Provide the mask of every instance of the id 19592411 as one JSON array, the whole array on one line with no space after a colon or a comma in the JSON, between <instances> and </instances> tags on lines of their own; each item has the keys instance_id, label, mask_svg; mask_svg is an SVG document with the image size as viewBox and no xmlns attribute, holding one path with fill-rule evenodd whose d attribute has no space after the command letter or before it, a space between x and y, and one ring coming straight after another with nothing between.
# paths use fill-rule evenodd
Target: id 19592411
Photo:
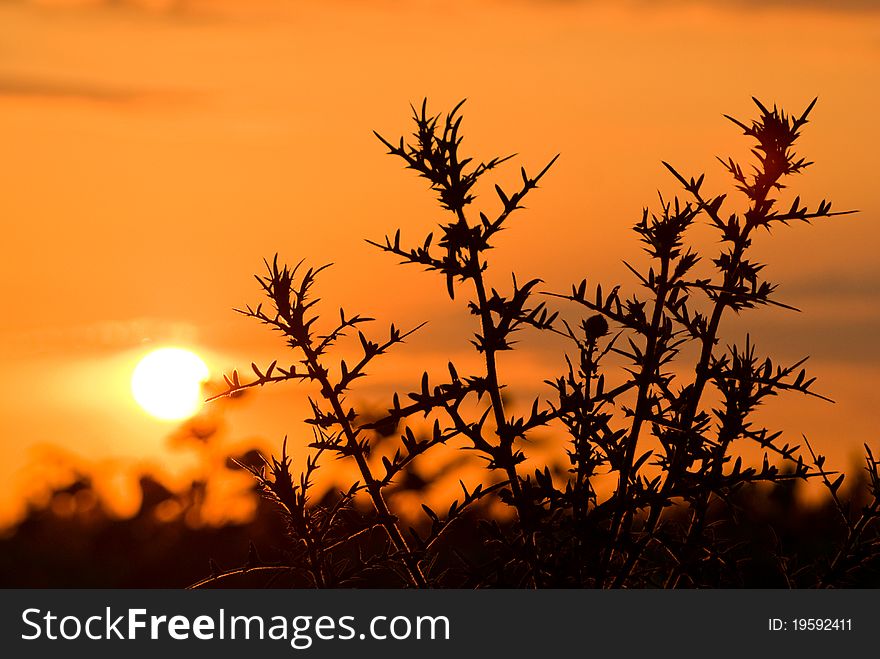
<instances>
[{"instance_id":1,"label":"id 19592411","mask_svg":"<svg viewBox=\"0 0 880 659\"><path fill-rule=\"evenodd\" d=\"M853 630L853 622L851 618L817 618L800 617L787 619L777 618L768 618L768 631L808 631L847 632Z\"/></svg>"}]
</instances>

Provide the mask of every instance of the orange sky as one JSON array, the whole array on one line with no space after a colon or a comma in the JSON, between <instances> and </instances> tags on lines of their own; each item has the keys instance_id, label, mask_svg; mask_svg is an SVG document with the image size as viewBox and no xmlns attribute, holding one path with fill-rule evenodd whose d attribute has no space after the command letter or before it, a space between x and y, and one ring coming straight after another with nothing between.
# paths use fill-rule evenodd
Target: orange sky
<instances>
[{"instance_id":1,"label":"orange sky","mask_svg":"<svg viewBox=\"0 0 880 659\"><path fill-rule=\"evenodd\" d=\"M322 298L403 325L435 319L397 361L439 368L468 344L453 331L469 319L444 299L443 282L413 269L405 270L361 242L402 225L409 236L421 236L440 217L422 183L385 155L370 130L394 136L408 130L408 103L428 96L439 111L466 97L466 145L481 158L514 151L532 171L559 150L561 159L502 242L492 270L502 283L513 268L523 277L540 276L556 291L587 274L612 284L631 281L619 261L639 257L629 228L659 189L675 191L659 160L667 159L689 174L705 170L712 190L728 189L715 154L741 153L745 143L721 113L750 118L752 95L795 111L821 97L800 148L815 164L796 190L813 203L824 197L863 212L815 227L792 226L758 249L784 300L805 310L803 314L758 313L750 330L767 352L791 362L809 353L822 391L839 402L833 408L814 401L781 401L773 418L796 437L806 431L823 450L845 459L864 441L876 441L880 273L875 252L880 232L876 163L880 14L867 2L824 3L694 2L345 2L8 2L0 4L0 143L3 147L0 217L3 225L0 333L0 480L19 483L22 466L40 459L34 447L51 442L92 461L115 460L124 476L150 462L171 471L192 465L169 453L164 439L175 426L148 419L130 400L127 381L134 363L149 347L174 342L200 351L215 372L284 355L272 336L229 310L258 297L251 275L267 255L337 264L323 280ZM245 442L262 436L269 447L298 426L284 406L298 392L288 387L255 395L228 413L229 436ZM558 368L540 349L528 347L510 377L540 381ZM0 500L0 523L15 514L17 502ZM376 382L395 382L397 370L390 366Z\"/></svg>"}]
</instances>

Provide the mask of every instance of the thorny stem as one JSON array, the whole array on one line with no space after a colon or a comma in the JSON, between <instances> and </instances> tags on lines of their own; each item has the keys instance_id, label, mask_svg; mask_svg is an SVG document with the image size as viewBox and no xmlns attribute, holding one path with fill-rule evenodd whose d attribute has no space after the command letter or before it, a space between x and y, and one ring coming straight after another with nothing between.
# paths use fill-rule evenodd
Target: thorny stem
<instances>
[{"instance_id":1,"label":"thorny stem","mask_svg":"<svg viewBox=\"0 0 880 659\"><path fill-rule=\"evenodd\" d=\"M583 523L586 516L585 486L589 478L585 461L580 458L583 438L576 443L575 450L577 456L575 484L574 489L573 509L574 517L578 523ZM584 381L588 411L593 411L593 398L592 391L594 370L596 366L594 359L596 347L596 338L587 337L586 364L583 369Z\"/></svg>"},{"instance_id":2,"label":"thorny stem","mask_svg":"<svg viewBox=\"0 0 880 659\"><path fill-rule=\"evenodd\" d=\"M313 570L311 570L315 580L315 584L317 588L326 588L326 583L323 572L323 567L320 560L319 555L310 531L310 525L305 518L303 522L305 530L303 537L306 546L310 564Z\"/></svg>"},{"instance_id":3,"label":"thorny stem","mask_svg":"<svg viewBox=\"0 0 880 659\"><path fill-rule=\"evenodd\" d=\"M477 247L472 245L470 249L469 257L473 271L471 276L476 292L483 336L487 339L484 343L488 390L499 442L500 460L495 460L506 472L511 489L512 497L523 532L527 550L530 555L532 579L535 586L540 586L540 577L537 562L537 554L532 534L530 516L526 505L520 480L513 457L513 441L509 433L501 395L497 370L496 351L489 337L494 336L495 326L491 316ZM467 225L464 213L460 208L457 212L460 224Z\"/></svg>"},{"instance_id":4,"label":"thorny stem","mask_svg":"<svg viewBox=\"0 0 880 659\"><path fill-rule=\"evenodd\" d=\"M837 493L838 486L832 484L822 467L822 463L814 451L809 441L803 437L815 465L819 471L824 485L829 492L837 510L847 529L846 538L819 581L819 587L830 587L838 575L845 574L852 568L845 567L846 560L852 560L852 554L861 540L864 533L870 525L880 519L880 497L877 492L876 483L877 463L869 447L865 444L867 468L875 484L872 488L873 496L872 501L863 507L862 514L856 522L852 522L849 511L841 501Z\"/></svg>"},{"instance_id":5,"label":"thorny stem","mask_svg":"<svg viewBox=\"0 0 880 659\"><path fill-rule=\"evenodd\" d=\"M618 536L625 511L628 507L626 502L633 463L636 455L638 441L642 425L648 412L648 396L657 359L657 341L668 291L669 255L664 255L657 287L657 292L651 320L651 329L648 335L643 364L638 377L639 385L635 410L630 433L627 439L626 450L620 472L618 490L616 497L618 504L615 510L609 534L610 543L600 575L600 586L603 582L605 574L613 558L615 550L619 543Z\"/></svg>"},{"instance_id":6,"label":"thorny stem","mask_svg":"<svg viewBox=\"0 0 880 659\"><path fill-rule=\"evenodd\" d=\"M357 437L343 409L339 396L330 382L326 371L320 363L317 355L309 343L305 342L301 345L309 368L320 385L322 395L331 405L345 436L348 450L354 458L376 510L379 521L385 529L393 545L403 558L409 577L416 588L428 588L427 581L417 560L413 554L397 525L397 519L390 511L383 497L381 483L374 477Z\"/></svg>"},{"instance_id":7,"label":"thorny stem","mask_svg":"<svg viewBox=\"0 0 880 659\"><path fill-rule=\"evenodd\" d=\"M696 417L702 396L709 379L709 365L717 339L722 316L729 303L727 295L723 292L716 299L708 328L702 344L701 354L695 370L695 378L682 427L684 431L682 440L685 444L690 441L689 433ZM705 527L705 523L711 491L706 491L694 502L692 519L685 542L685 560L677 564L673 572L671 584L675 587L682 575L682 571ZM731 264L724 277L723 290L729 290L735 283L734 279L749 242L750 235L755 224L747 220L744 224L742 232L738 237L731 260ZM687 455L686 446L679 446L670 465L670 478L677 478L679 471L686 468L682 456ZM782 175L778 175L763 186L751 209L758 209L764 206L767 194ZM657 522L654 517L659 517L659 513L652 508L649 533L653 532ZM700 203L705 204L698 192L696 197Z\"/></svg>"},{"instance_id":8,"label":"thorny stem","mask_svg":"<svg viewBox=\"0 0 880 659\"><path fill-rule=\"evenodd\" d=\"M718 336L721 320L729 302L727 295L723 293L716 298L708 325L702 340L701 352L695 368L695 375L682 422L681 445L674 449L669 470L662 489L665 495L678 480L681 470L687 468L684 461L690 439L689 434L697 414L705 387L709 380L709 365ZM748 244L750 235L756 223L746 221L735 243L730 265L725 273L722 290L729 290L735 283L734 279ZM708 506L708 491L694 503L694 511L685 543L685 551L689 553L702 533ZM652 506L643 531L649 539L656 528L663 510L662 502ZM755 209L763 207L767 195L781 176L781 174L763 184L750 208ZM647 543L643 544L635 550L617 579L626 579L637 563ZM701 209L706 209L709 204L696 189L688 187ZM677 585L683 565L679 563L671 576Z\"/></svg>"},{"instance_id":9,"label":"thorny stem","mask_svg":"<svg viewBox=\"0 0 880 659\"><path fill-rule=\"evenodd\" d=\"M848 523L847 536L842 546L836 554L830 566L820 581L820 587L827 587L831 585L835 577L841 572L845 572L843 565L869 525L877 520L880 512L880 500L875 498L855 524Z\"/></svg>"},{"instance_id":10,"label":"thorny stem","mask_svg":"<svg viewBox=\"0 0 880 659\"><path fill-rule=\"evenodd\" d=\"M702 395L709 378L709 364L716 341L722 317L728 302L726 296L722 294L716 299L708 326L702 341L701 352L695 368L695 377L682 425L681 445L675 447L670 463L669 471L662 487L661 494L668 494L672 487L678 482L681 470L687 466L682 463L687 453L687 443L691 440L688 436L697 412ZM735 247L732 260L733 264L724 279L724 289L732 285L732 275L742 258L751 228L747 224ZM663 503L665 497L661 496L659 502L652 505L643 532L649 540L656 529L664 508ZM622 583L637 565L643 551L648 546L646 541L635 547L615 582ZM698 527L694 525L696 517L692 521L687 535L686 546L691 546L698 535L702 533L702 522ZM706 202L697 194L698 202L704 206ZM701 500L697 502L698 508L702 508L705 504L700 505ZM700 518L705 515L702 511Z\"/></svg>"},{"instance_id":11,"label":"thorny stem","mask_svg":"<svg viewBox=\"0 0 880 659\"><path fill-rule=\"evenodd\" d=\"M583 456L585 439L575 434L574 446L576 465L575 479L572 506L573 520L580 526L584 524L587 518L587 511L590 499L590 478L592 470L588 468ZM586 351L581 365L584 378L584 389L586 393L586 405L588 413L593 411L595 400L593 396L593 377L597 364L595 358L597 339L593 337L587 337ZM582 566L585 543L579 533L575 539L578 559L578 571L579 581L583 582L583 570Z\"/></svg>"}]
</instances>

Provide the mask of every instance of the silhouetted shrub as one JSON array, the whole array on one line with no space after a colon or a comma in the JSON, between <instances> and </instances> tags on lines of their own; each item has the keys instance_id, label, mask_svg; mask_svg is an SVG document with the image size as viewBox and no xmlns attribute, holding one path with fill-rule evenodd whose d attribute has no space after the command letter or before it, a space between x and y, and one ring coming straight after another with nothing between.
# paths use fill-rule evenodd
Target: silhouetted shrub
<instances>
[{"instance_id":1,"label":"silhouetted shrub","mask_svg":"<svg viewBox=\"0 0 880 659\"><path fill-rule=\"evenodd\" d=\"M643 268L628 266L641 290L625 298L620 288L580 281L566 293L539 293L540 280L517 281L504 290L488 284L489 253L497 236L554 164L556 157L534 175L521 168L521 183L512 191L495 186L500 209L473 212L476 184L511 157L478 162L462 152L460 103L446 117L430 115L424 102L413 114L415 133L394 142L377 135L391 154L428 182L448 220L410 247L399 230L372 245L402 261L440 274L450 299L463 298L476 326L471 342L486 368L466 375L450 362L446 380L433 382L425 372L416 390L392 396L385 418L366 418L348 400L349 391L375 360L414 332L394 327L378 340L363 333L370 318L341 311L331 330L319 331L320 315L311 291L322 268L288 267L274 259L257 279L268 301L240 311L279 332L296 355L290 367L252 365L256 378L245 381L236 372L227 378L228 393L293 379L311 386L312 453L302 470L294 470L285 449L260 467L249 466L265 495L278 505L287 522L287 561L260 568L296 577L293 582L322 587L363 583L408 586L484 586L695 587L753 584L812 586L857 585L877 563L880 480L877 461L866 445L865 485L842 496L843 475L826 470L824 457L784 441L781 433L755 424L755 408L780 392L820 397L800 362L784 365L760 354L748 334L741 343L722 344L719 331L723 317L770 305L784 310L750 251L757 236L785 224L839 216L824 199L811 209L798 197L782 202L788 180L811 165L793 149L815 101L798 117L756 102L759 118L747 124L728 117L753 143L754 164L746 169L731 158L721 159L746 210L730 210L727 196L704 192L704 175L687 177L665 162L684 196L660 200L656 211L646 209L633 228L650 262ZM443 512L425 507L422 529L404 529L385 498L394 483L411 477L416 462L442 445L454 446L485 459L483 480L461 485L462 495ZM549 402L538 398L523 412L511 408L497 354L514 349L513 335L525 330L557 335L569 343L563 372L549 383ZM778 536L786 520L775 518L762 483L784 493L786 483L820 478L835 514L819 551L794 555ZM313 473L328 456L354 461L361 477L346 490L319 502L310 499ZM555 474L550 465L525 473L526 449L536 430L565 438L567 471ZM688 233L697 222L706 222L718 235L720 249L707 259L697 253ZM337 341L349 333L358 338L361 357L330 364ZM380 460L371 454L376 441L397 428L398 449ZM586 316L570 321L547 305L551 298L572 304ZM746 442L759 445L765 453L762 462L748 465L738 447ZM606 492L596 485L597 478L611 474L616 484ZM222 585L231 573L222 573L202 584ZM498 515L492 501L509 506L511 516ZM364 494L371 504L370 512L354 504Z\"/></svg>"}]
</instances>

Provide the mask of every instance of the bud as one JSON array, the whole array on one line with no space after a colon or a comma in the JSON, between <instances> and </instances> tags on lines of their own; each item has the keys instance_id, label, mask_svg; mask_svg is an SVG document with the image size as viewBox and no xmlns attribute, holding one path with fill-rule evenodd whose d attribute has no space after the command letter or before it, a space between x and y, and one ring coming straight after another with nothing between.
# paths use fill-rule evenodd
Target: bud
<instances>
[{"instance_id":1,"label":"bud","mask_svg":"<svg viewBox=\"0 0 880 659\"><path fill-rule=\"evenodd\" d=\"M593 341L607 334L609 330L609 326L607 321L604 316L597 314L585 320L581 323L587 339Z\"/></svg>"}]
</instances>

